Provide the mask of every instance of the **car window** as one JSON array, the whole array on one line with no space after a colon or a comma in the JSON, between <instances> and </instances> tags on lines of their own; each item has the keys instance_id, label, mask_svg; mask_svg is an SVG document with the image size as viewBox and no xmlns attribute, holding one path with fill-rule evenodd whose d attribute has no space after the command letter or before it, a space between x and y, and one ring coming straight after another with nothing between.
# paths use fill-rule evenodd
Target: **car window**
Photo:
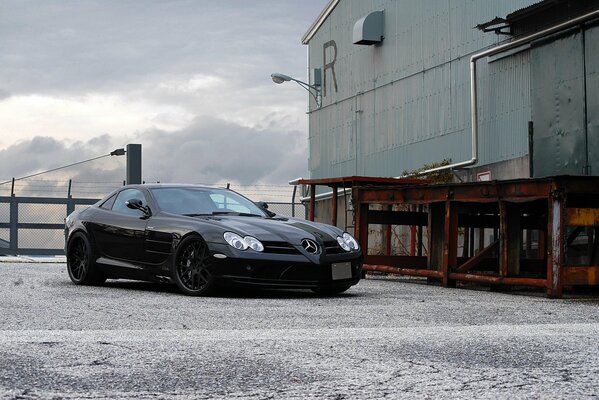
<instances>
[{"instance_id":1,"label":"car window","mask_svg":"<svg viewBox=\"0 0 599 400\"><path fill-rule=\"evenodd\" d=\"M233 211L243 213L251 213L250 208L242 204L238 201L225 193L214 193L210 195L210 196L213 201L219 209Z\"/></svg>"},{"instance_id":2,"label":"car window","mask_svg":"<svg viewBox=\"0 0 599 400\"><path fill-rule=\"evenodd\" d=\"M178 214L209 214L221 212L232 212L245 213L263 216L264 214L257 206L247 199L232 191L228 190L214 188L195 188L181 187L167 188L154 188L150 190L160 209L167 212Z\"/></svg>"},{"instance_id":3,"label":"car window","mask_svg":"<svg viewBox=\"0 0 599 400\"><path fill-rule=\"evenodd\" d=\"M112 209L112 207L114 203L116 198L116 194L114 194L101 204L100 207L108 210Z\"/></svg>"},{"instance_id":4,"label":"car window","mask_svg":"<svg viewBox=\"0 0 599 400\"><path fill-rule=\"evenodd\" d=\"M143 193L136 189L125 189L118 193L113 204L112 211L117 212L122 214L126 214L134 216L143 216L144 214L141 210L131 209L126 206L125 202L132 199L138 199L142 201L142 204L146 205L147 203L146 199Z\"/></svg>"},{"instance_id":5,"label":"car window","mask_svg":"<svg viewBox=\"0 0 599 400\"><path fill-rule=\"evenodd\" d=\"M152 189L152 193L161 210L172 213L179 214L210 214L218 208L211 199L208 192L202 190L198 190L183 188L159 188Z\"/></svg>"}]
</instances>

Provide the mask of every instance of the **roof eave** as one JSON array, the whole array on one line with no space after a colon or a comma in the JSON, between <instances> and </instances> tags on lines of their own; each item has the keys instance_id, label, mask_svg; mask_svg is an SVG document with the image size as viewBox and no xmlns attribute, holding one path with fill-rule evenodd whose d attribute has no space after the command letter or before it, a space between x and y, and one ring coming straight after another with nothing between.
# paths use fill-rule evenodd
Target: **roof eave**
<instances>
[{"instance_id":1,"label":"roof eave","mask_svg":"<svg viewBox=\"0 0 599 400\"><path fill-rule=\"evenodd\" d=\"M310 27L302 37L302 44L307 45L317 31L322 25L326 19L339 2L341 0L329 0L329 2Z\"/></svg>"}]
</instances>

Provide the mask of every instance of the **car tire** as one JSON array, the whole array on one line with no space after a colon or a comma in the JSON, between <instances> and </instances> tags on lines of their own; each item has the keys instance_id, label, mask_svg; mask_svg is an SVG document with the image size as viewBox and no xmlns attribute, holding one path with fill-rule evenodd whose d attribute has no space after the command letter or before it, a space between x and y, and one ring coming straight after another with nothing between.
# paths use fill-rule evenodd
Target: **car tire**
<instances>
[{"instance_id":1,"label":"car tire","mask_svg":"<svg viewBox=\"0 0 599 400\"><path fill-rule=\"evenodd\" d=\"M347 285L349 286L333 287L322 287L310 289L315 293L321 295L334 295L342 293L348 290L351 286L352 285Z\"/></svg>"},{"instance_id":2,"label":"car tire","mask_svg":"<svg viewBox=\"0 0 599 400\"><path fill-rule=\"evenodd\" d=\"M81 232L75 232L68 243L67 250L67 268L69 276L73 283L80 285L99 285L105 282L106 278L104 274L99 270L95 262L94 252L89 239L85 233Z\"/></svg>"},{"instance_id":3,"label":"car tire","mask_svg":"<svg viewBox=\"0 0 599 400\"><path fill-rule=\"evenodd\" d=\"M212 272L213 264L211 255L208 246L202 238L196 235L189 236L182 240L178 247L172 268L172 277L180 290L187 295L197 296L206 295L212 292L214 288L214 276Z\"/></svg>"}]
</instances>

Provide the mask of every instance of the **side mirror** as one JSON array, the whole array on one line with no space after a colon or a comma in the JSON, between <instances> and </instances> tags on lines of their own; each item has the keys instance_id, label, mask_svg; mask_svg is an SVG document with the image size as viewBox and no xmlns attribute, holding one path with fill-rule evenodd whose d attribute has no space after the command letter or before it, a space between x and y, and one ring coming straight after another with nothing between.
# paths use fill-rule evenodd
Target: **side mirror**
<instances>
[{"instance_id":1,"label":"side mirror","mask_svg":"<svg viewBox=\"0 0 599 400\"><path fill-rule=\"evenodd\" d=\"M143 202L139 199L130 199L126 201L125 204L128 208L133 209L135 210L144 208L143 206Z\"/></svg>"},{"instance_id":2,"label":"side mirror","mask_svg":"<svg viewBox=\"0 0 599 400\"><path fill-rule=\"evenodd\" d=\"M144 206L142 200L138 199L130 199L125 202L125 205L130 209L143 211L144 215L149 215L149 211L148 207Z\"/></svg>"},{"instance_id":3,"label":"side mirror","mask_svg":"<svg viewBox=\"0 0 599 400\"><path fill-rule=\"evenodd\" d=\"M262 209L267 210L269 206L267 202L261 201L257 202L255 204Z\"/></svg>"},{"instance_id":4,"label":"side mirror","mask_svg":"<svg viewBox=\"0 0 599 400\"><path fill-rule=\"evenodd\" d=\"M262 201L255 202L255 204L268 215L266 216L273 217L276 215L276 214L268 210L269 205L268 204L268 203L263 201Z\"/></svg>"}]
</instances>

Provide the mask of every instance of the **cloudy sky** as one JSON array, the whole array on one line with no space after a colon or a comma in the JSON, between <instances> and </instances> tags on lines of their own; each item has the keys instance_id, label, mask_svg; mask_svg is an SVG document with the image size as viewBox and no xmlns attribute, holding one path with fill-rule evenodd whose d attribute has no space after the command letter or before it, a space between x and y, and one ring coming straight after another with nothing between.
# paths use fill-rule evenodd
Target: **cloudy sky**
<instances>
[{"instance_id":1,"label":"cloudy sky","mask_svg":"<svg viewBox=\"0 0 599 400\"><path fill-rule=\"evenodd\" d=\"M326 4L327 0L275 0L113 1L1 0L0 5L0 180L19 177L104 154L130 143L141 143L143 150L143 178L147 181L213 183L228 181L244 184L285 184L290 179L307 175L307 92L293 84L274 85L269 74L276 71L303 79L306 75L306 47L300 44L301 37ZM48 179L70 178L88 182L122 181L125 176L125 157L109 157L58 173L46 174Z\"/></svg>"}]
</instances>

